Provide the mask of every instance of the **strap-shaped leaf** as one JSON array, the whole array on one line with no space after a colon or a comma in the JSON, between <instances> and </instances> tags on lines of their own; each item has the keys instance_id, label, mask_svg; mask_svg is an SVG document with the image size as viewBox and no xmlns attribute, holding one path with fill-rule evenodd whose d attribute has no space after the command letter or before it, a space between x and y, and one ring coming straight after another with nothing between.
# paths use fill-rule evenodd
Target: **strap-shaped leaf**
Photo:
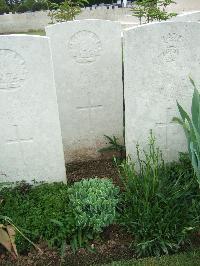
<instances>
[{"instance_id":1,"label":"strap-shaped leaf","mask_svg":"<svg viewBox=\"0 0 200 266\"><path fill-rule=\"evenodd\" d=\"M192 141L190 144L190 149L192 157L192 163L195 173L197 173L198 166L197 165L197 161L194 148L193 145Z\"/></svg>"},{"instance_id":2,"label":"strap-shaped leaf","mask_svg":"<svg viewBox=\"0 0 200 266\"><path fill-rule=\"evenodd\" d=\"M185 122L186 119L191 125L191 120L188 114L187 113L177 101L177 103L178 109L180 114L183 121Z\"/></svg>"},{"instance_id":3,"label":"strap-shaped leaf","mask_svg":"<svg viewBox=\"0 0 200 266\"><path fill-rule=\"evenodd\" d=\"M191 141L194 140L195 140L194 135L194 134L190 128L187 122L183 122L180 118L176 117L175 117L171 120L174 122L179 124L183 127L184 131L186 137L188 142L188 146L189 146Z\"/></svg>"},{"instance_id":4,"label":"strap-shaped leaf","mask_svg":"<svg viewBox=\"0 0 200 266\"><path fill-rule=\"evenodd\" d=\"M192 165L196 174L197 178L197 180L200 186L200 159L197 152L194 148L193 142L192 144L191 142L190 148L192 161Z\"/></svg>"},{"instance_id":5,"label":"strap-shaped leaf","mask_svg":"<svg viewBox=\"0 0 200 266\"><path fill-rule=\"evenodd\" d=\"M178 105L179 112L183 121L185 125L184 129L184 131L186 127L187 129L187 122L189 126L190 139L193 141L195 141L195 135L194 131L193 124L188 114L187 113L177 101L177 107Z\"/></svg>"},{"instance_id":6,"label":"strap-shaped leaf","mask_svg":"<svg viewBox=\"0 0 200 266\"><path fill-rule=\"evenodd\" d=\"M198 146L198 150L200 150L200 132L195 128L197 127L193 127L196 141L196 143Z\"/></svg>"},{"instance_id":7,"label":"strap-shaped leaf","mask_svg":"<svg viewBox=\"0 0 200 266\"><path fill-rule=\"evenodd\" d=\"M193 87L197 89L196 86L195 82L194 81L191 77L189 77L191 84L192 82Z\"/></svg>"},{"instance_id":8,"label":"strap-shaped leaf","mask_svg":"<svg viewBox=\"0 0 200 266\"><path fill-rule=\"evenodd\" d=\"M199 130L199 107L200 107L199 105L200 99L198 90L195 87L194 90L192 101L192 105L191 109L192 117L193 124L196 129Z\"/></svg>"}]
</instances>

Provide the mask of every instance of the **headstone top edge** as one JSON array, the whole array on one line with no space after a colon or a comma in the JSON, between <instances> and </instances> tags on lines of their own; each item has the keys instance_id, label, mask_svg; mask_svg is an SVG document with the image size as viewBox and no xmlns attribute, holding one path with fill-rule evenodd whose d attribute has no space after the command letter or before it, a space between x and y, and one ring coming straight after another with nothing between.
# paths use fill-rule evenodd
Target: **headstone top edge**
<instances>
[{"instance_id":1,"label":"headstone top edge","mask_svg":"<svg viewBox=\"0 0 200 266\"><path fill-rule=\"evenodd\" d=\"M164 25L169 25L167 26L172 25L170 26L177 25L195 25L200 27L200 23L199 22L189 21L163 21L161 22L154 22L146 24L136 26L126 29L123 30L123 32L124 36L125 36L132 32L135 32L141 29L153 28L158 26L159 27L160 27Z\"/></svg>"},{"instance_id":2,"label":"headstone top edge","mask_svg":"<svg viewBox=\"0 0 200 266\"><path fill-rule=\"evenodd\" d=\"M177 17L181 17L187 15L197 14L200 13L200 10L196 10L198 11L192 11L184 12L180 14L177 15Z\"/></svg>"},{"instance_id":3,"label":"headstone top edge","mask_svg":"<svg viewBox=\"0 0 200 266\"><path fill-rule=\"evenodd\" d=\"M29 35L30 34L8 34L6 35L0 35L1 40L2 39L6 39L19 38L21 40L23 38L28 39L26 40L31 39L40 40L44 39L45 40L49 40L49 37L47 36Z\"/></svg>"},{"instance_id":4,"label":"headstone top edge","mask_svg":"<svg viewBox=\"0 0 200 266\"><path fill-rule=\"evenodd\" d=\"M84 19L82 20L76 20L64 22L62 22L50 25L45 27L45 31L48 31L56 27L64 27L66 25L72 24L76 25L78 23L106 23L104 24L108 23L114 25L119 25L117 26L121 27L121 23L119 21L115 21L99 19Z\"/></svg>"}]
</instances>

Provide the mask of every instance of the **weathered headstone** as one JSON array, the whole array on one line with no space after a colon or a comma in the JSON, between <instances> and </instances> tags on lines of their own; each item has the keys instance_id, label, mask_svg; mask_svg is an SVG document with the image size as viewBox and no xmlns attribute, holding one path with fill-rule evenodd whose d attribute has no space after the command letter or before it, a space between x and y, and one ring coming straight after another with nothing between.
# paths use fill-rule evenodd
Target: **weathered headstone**
<instances>
[{"instance_id":1,"label":"weathered headstone","mask_svg":"<svg viewBox=\"0 0 200 266\"><path fill-rule=\"evenodd\" d=\"M65 181L65 172L63 151L55 87L54 83L51 58L48 37L42 37L19 35L11 36L0 36L0 122L1 126L0 135L0 182L5 181L15 181L24 180L29 182L35 179L37 181Z\"/></svg>"},{"instance_id":2,"label":"weathered headstone","mask_svg":"<svg viewBox=\"0 0 200 266\"><path fill-rule=\"evenodd\" d=\"M94 158L98 158L100 154L98 150L106 145L104 135L117 136L121 142L123 138L123 97L122 72L121 27L119 23L115 22L99 20L81 20L53 25L46 28L47 36L51 38L51 43L59 108L61 123L62 135L64 144L65 156L67 162Z\"/></svg>"},{"instance_id":3,"label":"weathered headstone","mask_svg":"<svg viewBox=\"0 0 200 266\"><path fill-rule=\"evenodd\" d=\"M163 23L154 23L147 25L134 28L124 32L124 50L125 74L124 78L125 82L125 120L126 143L127 153L134 157L136 153L135 148L137 141L145 148L149 134L149 130L152 129L157 138L158 144L163 151L165 157L169 162L177 158L179 152L186 151L186 140L182 128L176 124L172 123L172 118L179 115L177 110L176 99L189 111L190 110L193 88L189 80L190 75L196 82L200 86L200 24L191 22L165 22Z\"/></svg>"}]
</instances>

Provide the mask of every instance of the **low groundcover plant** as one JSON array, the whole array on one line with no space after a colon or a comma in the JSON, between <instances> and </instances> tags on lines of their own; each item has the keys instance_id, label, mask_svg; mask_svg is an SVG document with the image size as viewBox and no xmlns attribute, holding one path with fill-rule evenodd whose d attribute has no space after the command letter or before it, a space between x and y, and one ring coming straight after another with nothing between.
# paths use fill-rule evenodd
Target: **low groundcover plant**
<instances>
[{"instance_id":1,"label":"low groundcover plant","mask_svg":"<svg viewBox=\"0 0 200 266\"><path fill-rule=\"evenodd\" d=\"M70 224L67 218L69 213L68 204L68 186L61 183L43 184L39 184L35 186L31 186L23 182L12 188L6 188L1 191L0 194L3 201L0 207L1 214L10 217L12 220L20 229L24 233L34 242L46 241L51 246L55 246L60 247L65 239L70 235ZM27 241L18 233L16 236L16 244L19 252L25 252L31 247ZM65 227L61 228L50 220L55 219L63 223Z\"/></svg>"},{"instance_id":2,"label":"low groundcover plant","mask_svg":"<svg viewBox=\"0 0 200 266\"><path fill-rule=\"evenodd\" d=\"M70 244L74 250L86 245L89 239L91 239L97 234L101 232L107 226L114 222L116 214L116 208L118 201L118 195L119 189L113 185L112 180L95 178L73 183L71 187L62 183L40 184L32 186L23 182L14 187L4 188L0 191L0 196L2 200L0 207L1 215L9 216L20 229L24 233L33 241L37 243L41 241L47 242L49 246L62 248L66 243ZM16 244L19 252L26 252L32 245L20 234L16 234Z\"/></svg>"}]
</instances>

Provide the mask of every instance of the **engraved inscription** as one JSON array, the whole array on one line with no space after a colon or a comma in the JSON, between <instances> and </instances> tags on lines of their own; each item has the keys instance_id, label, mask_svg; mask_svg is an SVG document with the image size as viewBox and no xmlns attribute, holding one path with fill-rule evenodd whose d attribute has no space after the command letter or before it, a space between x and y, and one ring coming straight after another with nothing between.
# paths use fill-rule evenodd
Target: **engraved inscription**
<instances>
[{"instance_id":1,"label":"engraved inscription","mask_svg":"<svg viewBox=\"0 0 200 266\"><path fill-rule=\"evenodd\" d=\"M14 51L7 49L0 49L0 90L2 90L9 91L19 89L23 84L26 77L27 70L26 69L25 62L21 55L20 55Z\"/></svg>"},{"instance_id":2,"label":"engraved inscription","mask_svg":"<svg viewBox=\"0 0 200 266\"><path fill-rule=\"evenodd\" d=\"M102 49L102 45L100 40L96 34L92 32L84 30L85 31L80 31L74 34L71 38L69 42L69 48L71 52L72 55L77 63L84 63L82 64L94 62L101 55Z\"/></svg>"}]
</instances>

